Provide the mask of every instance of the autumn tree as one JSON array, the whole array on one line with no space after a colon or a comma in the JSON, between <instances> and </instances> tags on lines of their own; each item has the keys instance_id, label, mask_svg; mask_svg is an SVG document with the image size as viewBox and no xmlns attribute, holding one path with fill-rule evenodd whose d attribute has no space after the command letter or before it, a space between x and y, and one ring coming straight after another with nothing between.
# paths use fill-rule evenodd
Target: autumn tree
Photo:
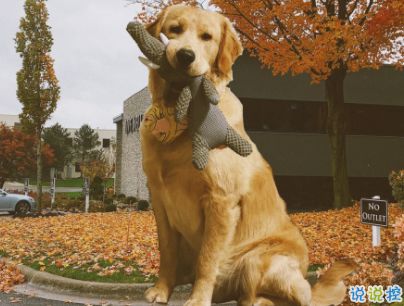
<instances>
[{"instance_id":1,"label":"autumn tree","mask_svg":"<svg viewBox=\"0 0 404 306\"><path fill-rule=\"evenodd\" d=\"M324 81L328 111L327 129L330 141L334 195L334 207L339 208L347 205L350 201L347 170L345 134L344 83L347 73L367 68L377 68L386 63L395 64L398 68L404 65L404 1L400 0L235 0L211 0L208 4L215 8L232 20L241 37L246 49L275 75L289 73L295 75L303 73L308 74L315 83ZM152 21L161 9L170 4L181 2L195 4L195 1L162 1L132 0L141 5L142 10L138 16L140 20L147 22Z\"/></svg>"},{"instance_id":2,"label":"autumn tree","mask_svg":"<svg viewBox=\"0 0 404 306\"><path fill-rule=\"evenodd\" d=\"M48 17L48 13L46 5L46 0L26 0L24 5L25 15L20 21L20 30L16 35L16 50L22 59L22 68L17 73L17 96L22 105L22 112L20 115L21 123L26 131L31 131L35 135L37 182L38 208L41 209L42 181L42 144L41 137L45 123L54 111L59 98L60 90L56 76L53 67L53 60L50 55L53 40L51 32L51 28L47 25Z\"/></svg>"},{"instance_id":3,"label":"autumn tree","mask_svg":"<svg viewBox=\"0 0 404 306\"><path fill-rule=\"evenodd\" d=\"M32 176L36 169L36 143L36 138L32 135L25 133L18 129L6 127L5 125L0 125L0 188L2 188L6 180L17 180ZM45 162L45 166L52 166L54 159L53 150L46 143L42 148L42 158Z\"/></svg>"},{"instance_id":4,"label":"autumn tree","mask_svg":"<svg viewBox=\"0 0 404 306\"><path fill-rule=\"evenodd\" d=\"M73 141L73 146L76 157L80 160L81 164L86 161L90 158L92 153L96 147L100 145L99 137L98 133L87 124L83 124L79 130L75 131L75 135Z\"/></svg>"},{"instance_id":5,"label":"autumn tree","mask_svg":"<svg viewBox=\"0 0 404 306\"><path fill-rule=\"evenodd\" d=\"M43 135L42 137L45 143L47 144L53 149L55 157L54 167L59 171L63 171L64 167L67 163L71 161L72 157L72 139L70 138L70 134L67 129L62 127L58 122L52 126L44 129Z\"/></svg>"},{"instance_id":6,"label":"autumn tree","mask_svg":"<svg viewBox=\"0 0 404 306\"><path fill-rule=\"evenodd\" d=\"M102 179L105 179L112 176L113 172L113 166L109 164L105 157L103 150L99 149L100 150L94 150L90 153L88 157L80 166L81 171L84 177L88 177L91 183L96 176Z\"/></svg>"}]
</instances>

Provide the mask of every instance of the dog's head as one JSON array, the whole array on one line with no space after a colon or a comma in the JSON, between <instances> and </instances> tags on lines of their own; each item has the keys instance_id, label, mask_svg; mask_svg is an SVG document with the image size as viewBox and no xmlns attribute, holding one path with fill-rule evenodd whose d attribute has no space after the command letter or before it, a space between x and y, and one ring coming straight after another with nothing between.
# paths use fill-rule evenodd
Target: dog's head
<instances>
[{"instance_id":1,"label":"dog's head","mask_svg":"<svg viewBox=\"0 0 404 306\"><path fill-rule=\"evenodd\" d=\"M148 31L155 37L159 37L160 33L163 33L171 40L167 47L167 58L169 62L174 68L182 70L190 76L195 76L207 73L214 74L221 79L230 80L232 76L231 71L231 67L238 56L241 55L243 49L234 29L228 19L219 14L188 6L177 5L166 8L158 17L157 20L147 27Z\"/></svg>"}]
</instances>

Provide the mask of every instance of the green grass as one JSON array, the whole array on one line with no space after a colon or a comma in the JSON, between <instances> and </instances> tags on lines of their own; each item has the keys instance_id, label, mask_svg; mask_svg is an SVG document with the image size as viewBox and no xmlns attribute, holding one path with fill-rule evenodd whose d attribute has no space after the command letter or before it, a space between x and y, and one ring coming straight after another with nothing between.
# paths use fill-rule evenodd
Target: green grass
<instances>
[{"instance_id":1,"label":"green grass","mask_svg":"<svg viewBox=\"0 0 404 306\"><path fill-rule=\"evenodd\" d=\"M3 257L7 257L8 254L6 254L8 253L3 250L0 250L0 256Z\"/></svg>"},{"instance_id":2,"label":"green grass","mask_svg":"<svg viewBox=\"0 0 404 306\"><path fill-rule=\"evenodd\" d=\"M325 266L324 264L312 264L314 265L310 265L308 269L308 272L314 272Z\"/></svg>"},{"instance_id":3,"label":"green grass","mask_svg":"<svg viewBox=\"0 0 404 306\"><path fill-rule=\"evenodd\" d=\"M66 193L57 193L58 196L66 197L70 199L75 199L81 196L83 196L83 193L81 192L70 192Z\"/></svg>"},{"instance_id":4,"label":"green grass","mask_svg":"<svg viewBox=\"0 0 404 306\"><path fill-rule=\"evenodd\" d=\"M103 282L118 283L138 283L153 282L157 279L153 278L147 278L143 275L135 268L131 274L125 273L122 269L115 273L111 275L101 276L96 273L98 272L88 272L87 268L91 267L89 265L78 268L67 266L69 267L60 268L55 265L51 263L51 260L46 260L43 262L45 265L45 272L68 278L85 281ZM30 262L25 261L24 264L36 270L40 270L41 266L38 261ZM111 266L111 263L104 261L99 261L98 264L103 267ZM132 262L128 262L127 266L131 265L131 266L135 267L135 264Z\"/></svg>"},{"instance_id":5,"label":"green grass","mask_svg":"<svg viewBox=\"0 0 404 306\"><path fill-rule=\"evenodd\" d=\"M72 179L67 179L61 180L63 179L57 179L56 182L56 187L83 187L83 178L70 178ZM105 186L108 188L113 186L113 178L107 178L105 182ZM43 180L42 183L43 186L49 186L50 184L49 180ZM36 179L30 179L30 185L36 185ZM21 181L19 182L23 183L25 182Z\"/></svg>"}]
</instances>

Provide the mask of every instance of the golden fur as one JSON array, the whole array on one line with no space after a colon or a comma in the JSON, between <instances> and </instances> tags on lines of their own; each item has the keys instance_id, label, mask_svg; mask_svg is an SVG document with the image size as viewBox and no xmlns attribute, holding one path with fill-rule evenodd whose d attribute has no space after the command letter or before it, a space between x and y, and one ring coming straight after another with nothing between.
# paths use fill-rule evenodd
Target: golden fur
<instances>
[{"instance_id":1,"label":"golden fur","mask_svg":"<svg viewBox=\"0 0 404 306\"><path fill-rule=\"evenodd\" d=\"M345 294L341 291L340 280L351 268L343 264L332 268L326 283L319 282L313 292L305 278L308 265L308 251L304 239L288 217L284 202L278 193L270 167L253 144L253 153L247 157L241 157L229 149L215 149L211 151L207 168L203 171L196 170L191 163L191 138L185 133L181 135L171 144L162 144L142 126L141 131L144 170L147 176L157 223L161 258L159 279L153 288L148 289L144 296L150 302L167 303L174 286L181 284L193 282L193 291L185 306L207 306L214 302L237 300L240 305L324 305L340 303ZM163 31L171 40L167 53L168 59L173 66L177 65L175 55L180 48L192 49L197 57L188 70L189 75L207 74L215 84L221 96L219 106L229 122L244 138L249 139L244 129L241 103L226 86L232 77L231 66L242 51L242 47L230 22L221 15L192 7L172 6L162 12L156 21L147 28L156 37ZM174 102L165 98L165 82L152 70L149 81L153 104L164 106ZM324 288L331 291L335 286L336 293L327 299L322 298ZM207 35L212 39L201 39Z\"/></svg>"}]
</instances>

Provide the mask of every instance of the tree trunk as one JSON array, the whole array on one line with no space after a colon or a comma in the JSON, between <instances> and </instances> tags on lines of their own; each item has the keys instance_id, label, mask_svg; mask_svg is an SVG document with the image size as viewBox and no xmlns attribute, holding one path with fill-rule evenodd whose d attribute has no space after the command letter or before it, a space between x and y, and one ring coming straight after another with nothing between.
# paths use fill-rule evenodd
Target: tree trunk
<instances>
[{"instance_id":1,"label":"tree trunk","mask_svg":"<svg viewBox=\"0 0 404 306\"><path fill-rule=\"evenodd\" d=\"M42 211L42 148L41 135L41 131L39 128L36 133L36 138L37 144L36 148L37 168L37 207L38 211Z\"/></svg>"},{"instance_id":2,"label":"tree trunk","mask_svg":"<svg viewBox=\"0 0 404 306\"><path fill-rule=\"evenodd\" d=\"M4 185L5 181L5 179L1 178L0 179L0 189L2 189Z\"/></svg>"},{"instance_id":3,"label":"tree trunk","mask_svg":"<svg viewBox=\"0 0 404 306\"><path fill-rule=\"evenodd\" d=\"M330 142L332 171L333 179L334 202L333 204L334 208L341 208L350 204L350 196L347 170L346 149L345 132L344 99L344 93L343 88L346 71L343 67L339 69L334 70L325 82L326 90L326 97L328 105L328 113L327 128Z\"/></svg>"}]
</instances>

